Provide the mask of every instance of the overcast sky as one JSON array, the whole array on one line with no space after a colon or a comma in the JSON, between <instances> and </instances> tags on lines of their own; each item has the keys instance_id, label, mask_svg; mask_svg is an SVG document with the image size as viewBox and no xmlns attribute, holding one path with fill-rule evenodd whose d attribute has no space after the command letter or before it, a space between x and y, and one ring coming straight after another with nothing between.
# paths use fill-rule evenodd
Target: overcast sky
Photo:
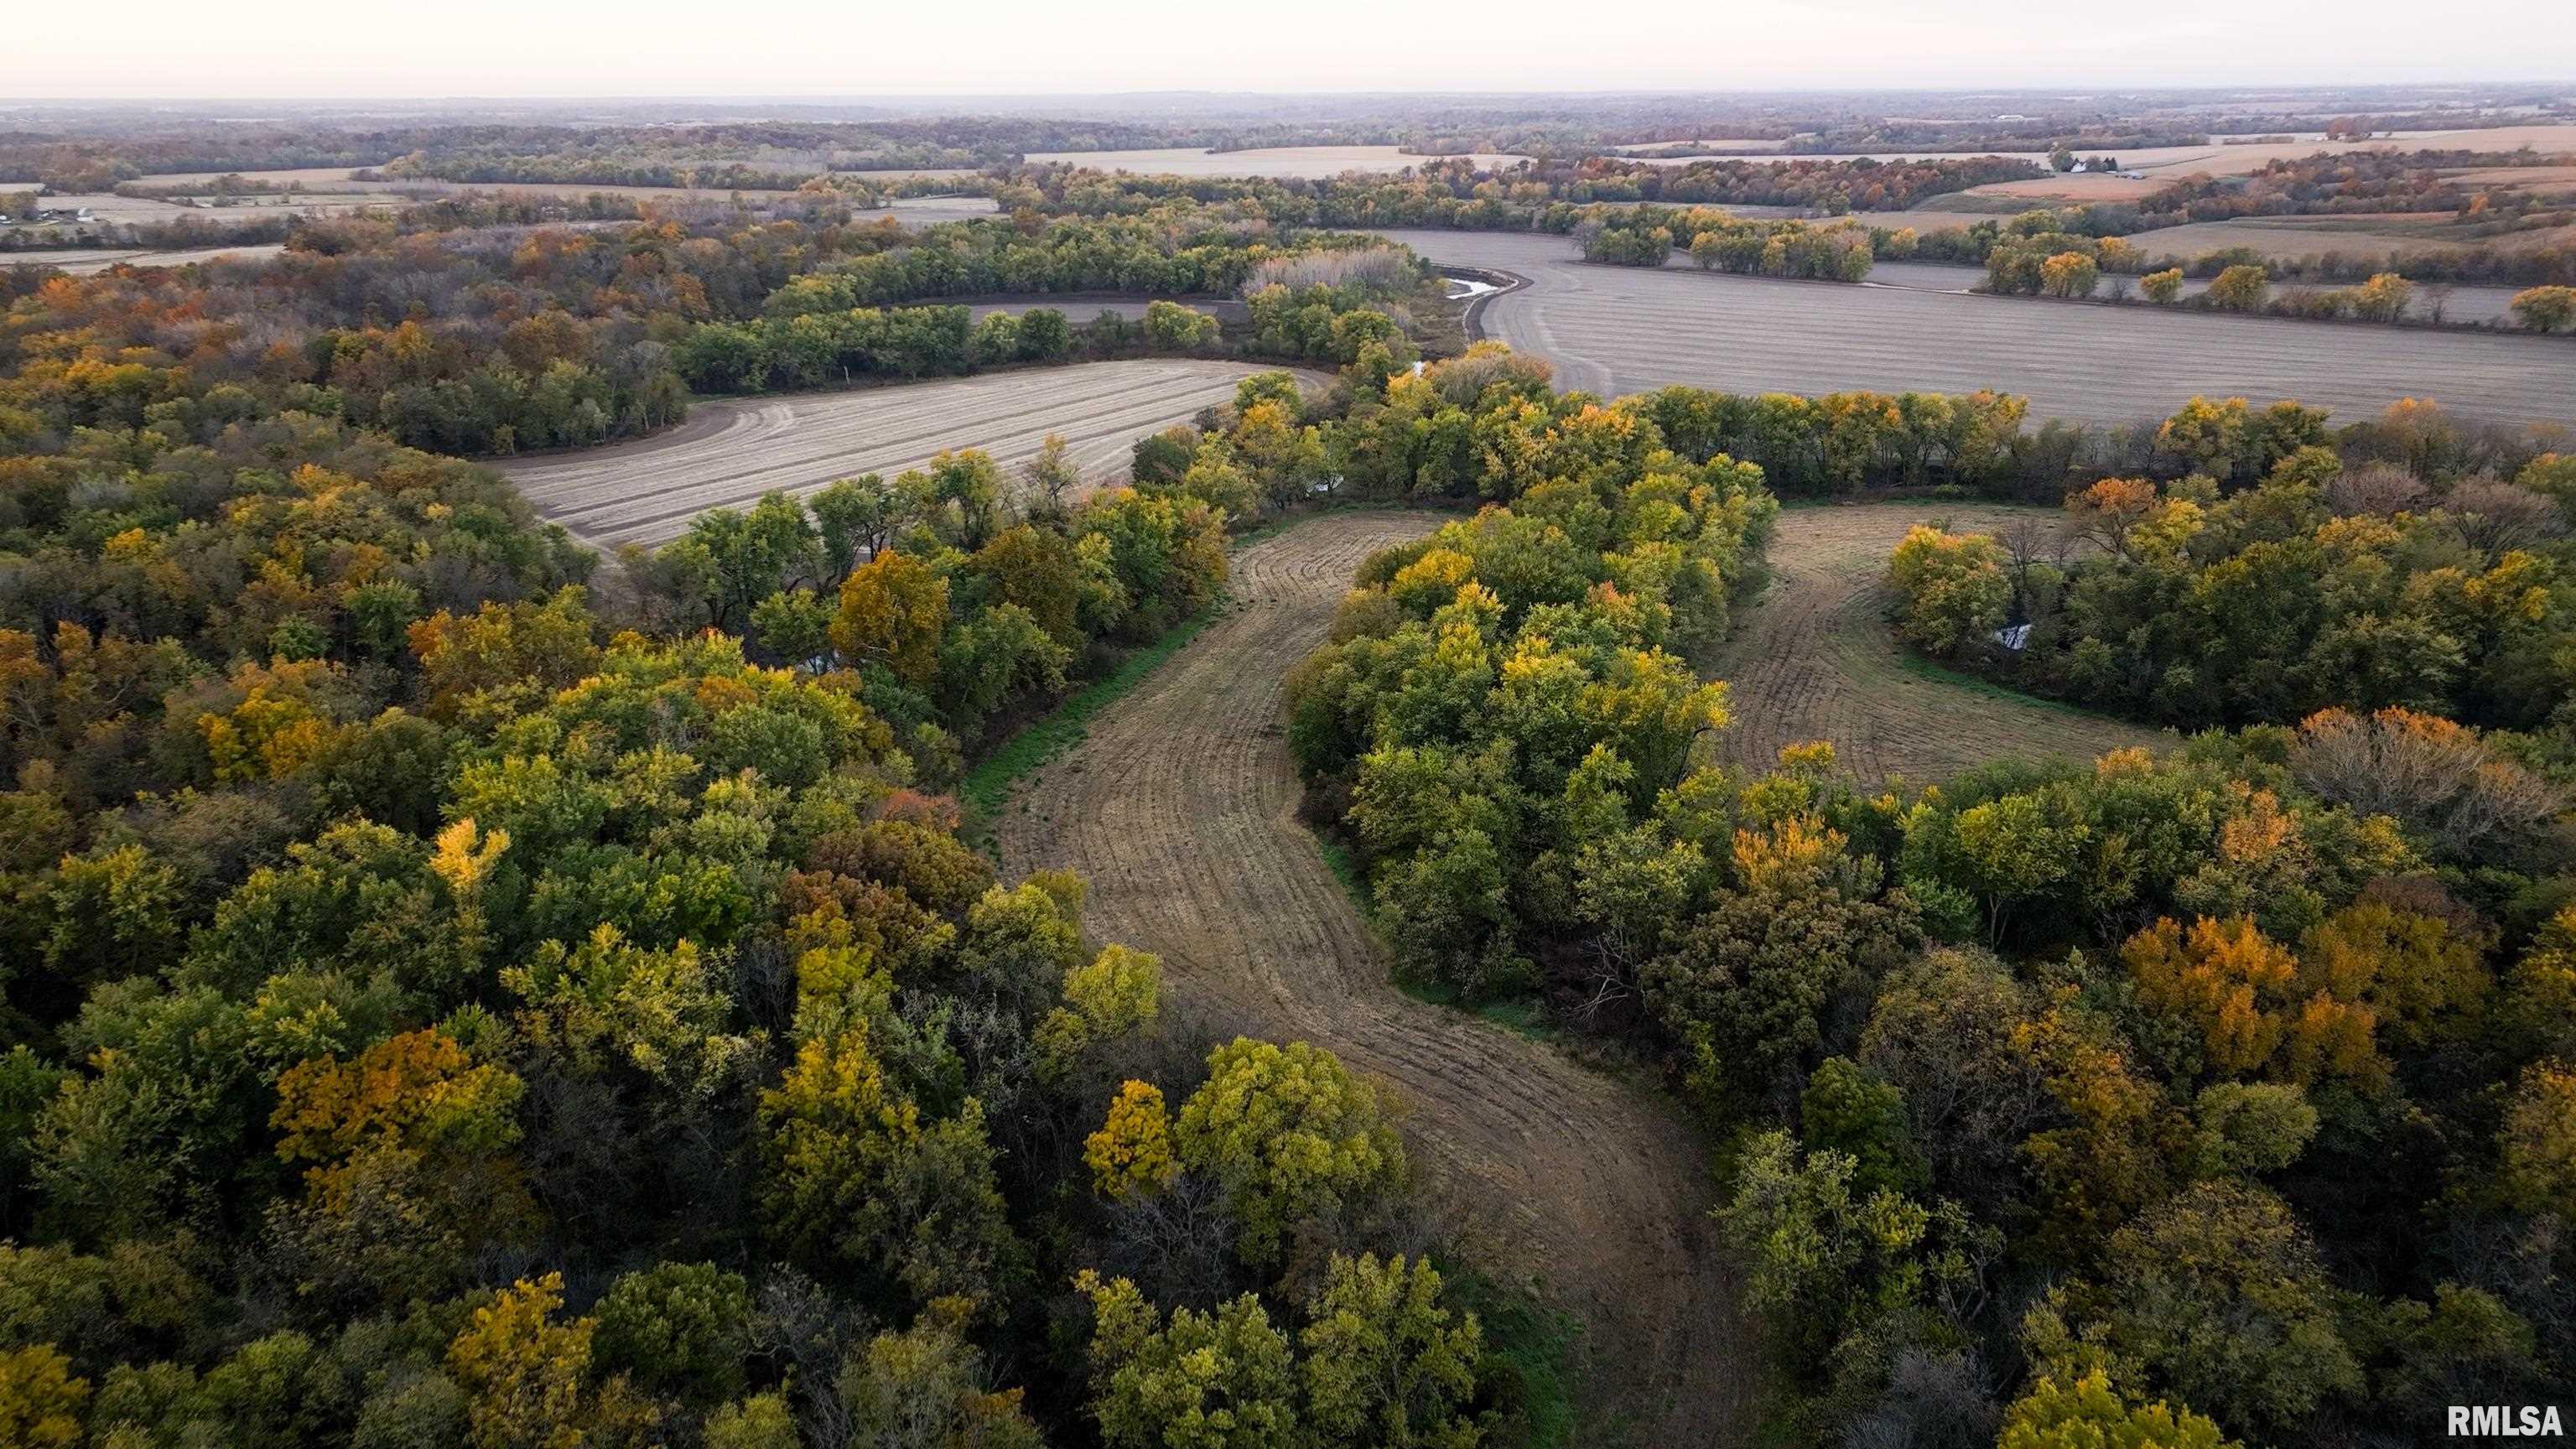
<instances>
[{"instance_id":1,"label":"overcast sky","mask_svg":"<svg viewBox=\"0 0 2576 1449\"><path fill-rule=\"evenodd\" d=\"M0 30L11 40L0 97L830 96L1189 89L1402 91L2188 85L2576 78L2576 5L2569 0L2164 0L2156 5L2046 6L1982 0L1785 0L1610 5L1527 0L1429 6L1393 0L1150 0L1085 4L1078 0L690 0L421 0L122 0L98 6L26 0Z\"/></svg>"}]
</instances>

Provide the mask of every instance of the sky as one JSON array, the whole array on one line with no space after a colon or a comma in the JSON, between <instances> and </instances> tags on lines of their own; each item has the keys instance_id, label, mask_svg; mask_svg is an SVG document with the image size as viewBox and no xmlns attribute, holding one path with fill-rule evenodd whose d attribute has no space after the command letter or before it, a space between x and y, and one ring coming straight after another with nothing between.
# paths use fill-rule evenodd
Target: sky
<instances>
[{"instance_id":1,"label":"sky","mask_svg":"<svg viewBox=\"0 0 2576 1449\"><path fill-rule=\"evenodd\" d=\"M98 12L56 0L30 0L10 20L0 96L15 99L775 96L838 98L1191 89L1242 91L1526 91L2160 86L2576 79L2576 9L2559 0L2270 0L2161 0L2157 5L2046 7L1981 0L1698 0L1630 7L1522 0L1430 5L1394 0L1099 0L909 0L695 0L433 0L415 5L372 0L121 0Z\"/></svg>"}]
</instances>

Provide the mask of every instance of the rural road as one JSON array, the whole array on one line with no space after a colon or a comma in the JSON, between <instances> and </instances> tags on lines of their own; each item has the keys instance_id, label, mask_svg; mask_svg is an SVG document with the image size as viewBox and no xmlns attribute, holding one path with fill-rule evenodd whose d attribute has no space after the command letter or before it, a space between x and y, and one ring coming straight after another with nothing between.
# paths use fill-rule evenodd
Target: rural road
<instances>
[{"instance_id":1,"label":"rural road","mask_svg":"<svg viewBox=\"0 0 2576 1449\"><path fill-rule=\"evenodd\" d=\"M1370 512L1324 515L1246 549L1235 559L1234 608L1092 724L1084 742L1021 787L995 831L1007 873L1076 868L1091 881L1087 930L1162 956L1168 988L1231 1030L1314 1042L1398 1091L1417 1163L1440 1202L1470 1224L1471 1253L1488 1272L1535 1279L1548 1299L1585 1323L1596 1407L1628 1425L1640 1446L1738 1445L1750 1438L1756 1363L1751 1326L1737 1313L1738 1283L1717 1248L1703 1146L1677 1116L1640 1094L1498 1024L1408 997L1390 983L1387 962L1296 813L1300 788L1281 734L1284 674L1325 638L1332 614L1366 554L1432 529L1433 515Z\"/></svg>"},{"instance_id":2,"label":"rural road","mask_svg":"<svg viewBox=\"0 0 2576 1449\"><path fill-rule=\"evenodd\" d=\"M1837 772L1868 786L1896 776L1924 784L1998 758L2058 754L2081 760L2124 746L2174 744L2172 735L2039 701L1991 692L1909 671L1884 617L1883 577L1889 555L1913 525L1936 521L1956 532L1992 532L2017 519L2036 518L2056 527L2063 515L2037 508L1916 501L1786 508L1781 512L1765 556L1773 578L1763 595L1741 612L1736 633L1719 652L1713 674L1728 681L1734 725L1720 738L1730 760L1750 770L1767 769L1782 745L1820 739L1835 744Z\"/></svg>"}]
</instances>

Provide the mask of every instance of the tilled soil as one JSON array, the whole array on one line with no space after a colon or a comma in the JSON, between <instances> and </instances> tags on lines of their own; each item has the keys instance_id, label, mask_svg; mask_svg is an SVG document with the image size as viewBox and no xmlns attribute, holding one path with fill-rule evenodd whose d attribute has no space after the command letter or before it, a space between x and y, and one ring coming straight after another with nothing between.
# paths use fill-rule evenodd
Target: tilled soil
<instances>
[{"instance_id":1,"label":"tilled soil","mask_svg":"<svg viewBox=\"0 0 2576 1449\"><path fill-rule=\"evenodd\" d=\"M1569 238L1529 234L1398 229L1380 233L1437 262L1513 272L1531 284L1488 301L1479 318L1485 334L1552 363L1558 385L1610 397L1681 383L1739 393L1968 392L1988 388L2027 396L2034 425L2047 418L2112 425L2164 418L2194 396L2293 399L2332 410L2337 424L2373 417L2402 397L2435 400L2455 416L2506 424L2567 423L2576 391L2576 344L2565 338L2319 322L2138 306L2088 306L2046 299L1967 295L1908 286L1856 286L1702 272L1682 258L1661 270L1586 264Z\"/></svg>"},{"instance_id":2,"label":"tilled soil","mask_svg":"<svg viewBox=\"0 0 2576 1449\"><path fill-rule=\"evenodd\" d=\"M1729 758L1751 770L1768 768L1782 745L1820 739L1835 745L1837 770L1866 785L1898 777L1924 784L1996 758L2057 754L2083 760L2122 746L2171 744L2174 737L2124 722L1910 672L1883 616L1886 599L1882 581L1889 555L1915 523L1942 522L1953 532L1988 532L2043 511L1995 505L1908 502L1818 506L1783 510L1766 556L1773 576L1767 591L1740 615L1737 635L1720 651L1714 673L1728 681L1732 726L1720 739Z\"/></svg>"},{"instance_id":3,"label":"tilled soil","mask_svg":"<svg viewBox=\"0 0 2576 1449\"><path fill-rule=\"evenodd\" d=\"M650 437L562 454L533 456L500 465L541 514L593 546L610 549L629 541L654 546L680 536L695 515L717 507L746 507L773 489L804 497L839 478L875 473L888 477L926 463L942 449L982 448L1014 476L1051 433L1066 438L1071 458L1094 484L1123 480L1134 440L1230 399L1240 379L1269 369L1253 364L1208 359L1154 358L1026 369L866 389L699 403L684 424Z\"/></svg>"},{"instance_id":4,"label":"tilled soil","mask_svg":"<svg viewBox=\"0 0 2576 1449\"><path fill-rule=\"evenodd\" d=\"M1229 1030L1316 1043L1396 1089L1417 1163L1442 1207L1468 1223L1471 1252L1488 1272L1529 1279L1586 1325L1595 1412L1649 1446L1734 1445L1749 1438L1756 1368L1751 1327L1737 1309L1737 1280L1716 1245L1704 1148L1677 1116L1634 1089L1576 1064L1557 1050L1465 1013L1410 998L1390 983L1387 961L1296 813L1300 787L1281 735L1284 673L1321 641L1362 557L1435 527L1433 515L1374 512L1325 515L1244 550L1235 560L1235 608L1091 725L1086 740L1021 787L996 829L1007 872L1073 867L1090 879L1089 931L1162 956L1168 991Z\"/></svg>"}]
</instances>

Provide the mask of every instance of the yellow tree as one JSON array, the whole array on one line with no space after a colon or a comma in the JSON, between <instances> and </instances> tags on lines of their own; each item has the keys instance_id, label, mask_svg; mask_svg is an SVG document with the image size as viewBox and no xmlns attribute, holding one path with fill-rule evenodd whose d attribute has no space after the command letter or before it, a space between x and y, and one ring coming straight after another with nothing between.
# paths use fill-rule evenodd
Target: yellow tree
<instances>
[{"instance_id":1,"label":"yellow tree","mask_svg":"<svg viewBox=\"0 0 2576 1449\"><path fill-rule=\"evenodd\" d=\"M886 550L852 572L843 583L839 610L828 631L833 646L853 663L882 663L907 684L926 689L938 676L941 640L948 620L948 582L936 570L895 550Z\"/></svg>"}]
</instances>

